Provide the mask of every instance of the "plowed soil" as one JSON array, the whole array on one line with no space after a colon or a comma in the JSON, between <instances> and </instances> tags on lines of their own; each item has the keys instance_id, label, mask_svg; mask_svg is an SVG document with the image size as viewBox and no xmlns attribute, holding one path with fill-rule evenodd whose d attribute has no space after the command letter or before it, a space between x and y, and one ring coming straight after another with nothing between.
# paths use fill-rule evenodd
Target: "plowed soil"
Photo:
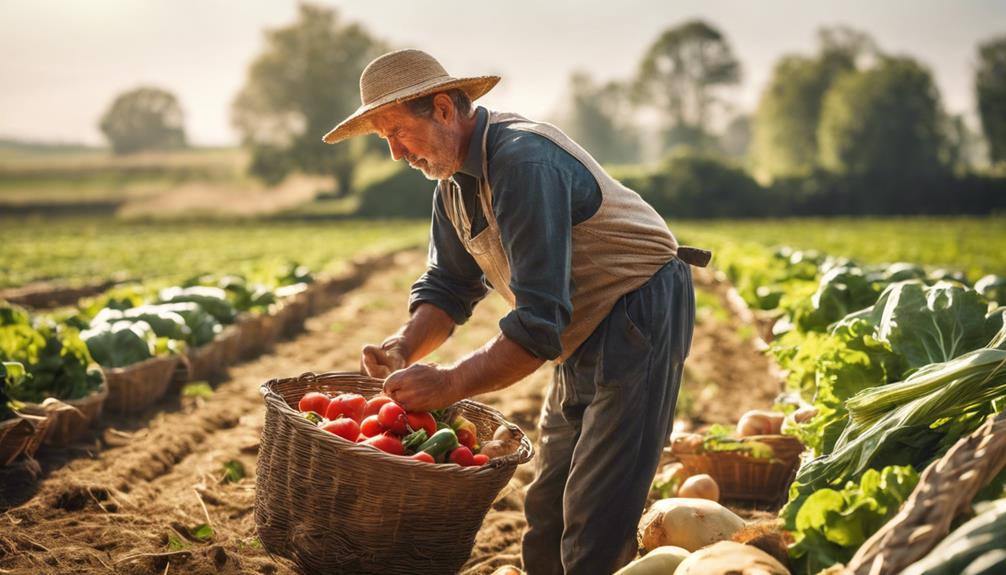
<instances>
[{"instance_id":1,"label":"plowed soil","mask_svg":"<svg viewBox=\"0 0 1006 575\"><path fill-rule=\"evenodd\" d=\"M229 379L217 386L211 397L164 400L148 412L129 419L108 419L87 442L65 449L42 449L38 462L19 462L0 473L0 573L53 573L196 574L241 573L292 574L298 572L290 561L268 555L257 541L253 514L256 455L265 412L258 386L270 378L294 376L307 371L356 371L362 344L378 342L397 329L407 317L406 300L410 283L423 271L424 255L417 250L398 254L379 269L366 270L363 284L340 297L332 309L308 320L305 332L257 359L231 367ZM687 368L684 394L690 397L688 423L732 422L746 409L768 407L779 386L766 361L749 339L741 338L736 320L700 315ZM502 564L518 564L525 489L533 474L533 463L521 467L486 518L463 573L488 573ZM474 398L494 407L536 439L536 419L552 372L548 363L536 373L508 389ZM478 347L498 332L497 322L507 308L495 294L479 305L474 316L429 360L447 363ZM239 461L247 472L241 480L222 481L225 462ZM210 524L213 534L205 541L191 531L200 524Z\"/></svg>"}]
</instances>

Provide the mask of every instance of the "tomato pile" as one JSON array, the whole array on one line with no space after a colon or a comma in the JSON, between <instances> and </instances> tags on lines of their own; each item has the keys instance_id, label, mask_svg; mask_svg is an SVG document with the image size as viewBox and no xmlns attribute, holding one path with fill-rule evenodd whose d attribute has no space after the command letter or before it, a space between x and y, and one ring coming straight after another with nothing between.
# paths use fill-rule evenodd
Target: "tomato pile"
<instances>
[{"instance_id":1,"label":"tomato pile","mask_svg":"<svg viewBox=\"0 0 1006 575\"><path fill-rule=\"evenodd\" d=\"M432 412L409 412L382 392L368 399L357 393L344 393L331 397L324 393L313 391L307 393L299 400L298 407L302 416L323 430L346 440L366 445L392 455L407 457L428 463L453 463L463 467L484 465L492 458L514 453L520 442L506 425L501 425L492 439L483 445L479 444L475 425L455 410L445 409Z\"/></svg>"}]
</instances>

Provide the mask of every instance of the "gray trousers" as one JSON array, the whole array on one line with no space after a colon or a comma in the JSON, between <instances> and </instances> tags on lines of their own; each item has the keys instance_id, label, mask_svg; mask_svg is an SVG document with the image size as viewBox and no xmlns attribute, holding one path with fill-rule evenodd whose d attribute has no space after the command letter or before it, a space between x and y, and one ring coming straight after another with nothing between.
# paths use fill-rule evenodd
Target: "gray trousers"
<instances>
[{"instance_id":1,"label":"gray trousers","mask_svg":"<svg viewBox=\"0 0 1006 575\"><path fill-rule=\"evenodd\" d=\"M677 259L667 264L640 288L623 296L593 334L562 365L557 365L540 420L541 438L536 460L536 475L526 495L525 510L528 527L522 542L523 565L529 575L611 574L636 556L636 530L661 453L670 433L684 362L691 346L695 307L690 267Z\"/></svg>"}]
</instances>

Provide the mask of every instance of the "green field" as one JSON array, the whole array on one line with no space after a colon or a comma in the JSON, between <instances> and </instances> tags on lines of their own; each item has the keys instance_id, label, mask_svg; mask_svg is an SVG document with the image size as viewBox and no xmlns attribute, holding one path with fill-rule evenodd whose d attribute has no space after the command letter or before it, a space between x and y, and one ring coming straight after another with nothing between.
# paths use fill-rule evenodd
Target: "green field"
<instances>
[{"instance_id":1,"label":"green field","mask_svg":"<svg viewBox=\"0 0 1006 575\"><path fill-rule=\"evenodd\" d=\"M429 224L417 222L343 221L321 222L269 222L259 221L161 222L123 221L112 218L34 219L0 219L0 287L10 287L41 280L59 280L71 283L92 282L113 277L178 279L206 272L249 272L258 267L295 260L317 272L333 271L349 257L362 252L380 252L402 247L424 245Z\"/></svg>"},{"instance_id":2,"label":"green field","mask_svg":"<svg viewBox=\"0 0 1006 575\"><path fill-rule=\"evenodd\" d=\"M749 220L669 221L669 225L681 243L717 250L739 250L749 243L772 247L785 246L801 249L816 249L831 255L851 258L864 263L884 263L903 261L930 267L944 267L965 272L972 281L988 273L1006 275L1006 217L937 217L920 218L858 218L766 220Z\"/></svg>"},{"instance_id":3,"label":"green field","mask_svg":"<svg viewBox=\"0 0 1006 575\"><path fill-rule=\"evenodd\" d=\"M359 251L374 251L425 244L428 224L424 221L396 222L349 220L286 222L262 220L228 220L204 222L170 221L161 222L125 221L109 217L68 218L0 219L0 287L9 287L42 280L95 281L119 275L140 278L178 278L206 271L245 271L257 265L294 259L318 271L327 270ZM1006 218L925 218L917 219L867 219L669 222L682 243L706 247L722 254L743 251L749 245L810 248L871 263L906 261L933 267L947 267L967 272L972 281L987 273L1006 274Z\"/></svg>"}]
</instances>

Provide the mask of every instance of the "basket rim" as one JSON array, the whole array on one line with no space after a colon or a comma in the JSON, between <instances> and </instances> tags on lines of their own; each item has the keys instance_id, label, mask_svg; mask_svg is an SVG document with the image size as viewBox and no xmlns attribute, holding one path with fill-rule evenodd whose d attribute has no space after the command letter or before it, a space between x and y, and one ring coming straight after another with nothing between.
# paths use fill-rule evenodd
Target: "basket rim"
<instances>
[{"instance_id":1,"label":"basket rim","mask_svg":"<svg viewBox=\"0 0 1006 575\"><path fill-rule=\"evenodd\" d=\"M102 381L98 387L82 397L74 399L61 399L54 396L49 396L45 399L54 398L60 402L74 407L78 407L82 405L86 405L92 402L106 399L109 392L108 383L104 376L104 372L102 372ZM24 402L25 406L36 407L43 409L42 402Z\"/></svg>"},{"instance_id":2,"label":"basket rim","mask_svg":"<svg viewBox=\"0 0 1006 575\"><path fill-rule=\"evenodd\" d=\"M344 450L380 461L393 461L410 465L425 469L437 469L454 473L465 473L473 475L480 473L488 474L511 463L518 465L529 462L533 458L534 450L533 445L525 433L521 430L520 448L514 453L502 457L491 459L485 465L464 467L451 463L438 463L430 464L407 457L392 455L371 447L350 441L330 433L326 433L303 417L285 401L281 395L272 389L274 385L296 381L312 381L327 377L353 377L359 382L379 387L383 384L383 380L353 372L341 372L331 371L322 373L306 372L297 377L281 378L273 378L260 385L260 393L267 405L272 405L278 409L280 413L291 419L306 432L313 433L332 445ZM464 399L451 406L472 406L485 411L510 427L520 428L508 420L497 409L472 400Z\"/></svg>"},{"instance_id":3,"label":"basket rim","mask_svg":"<svg viewBox=\"0 0 1006 575\"><path fill-rule=\"evenodd\" d=\"M106 374L118 375L127 372L149 367L156 364L169 362L176 363L179 359L179 355L161 355L152 357L126 366L114 367L107 367L101 366L101 370Z\"/></svg>"}]
</instances>

